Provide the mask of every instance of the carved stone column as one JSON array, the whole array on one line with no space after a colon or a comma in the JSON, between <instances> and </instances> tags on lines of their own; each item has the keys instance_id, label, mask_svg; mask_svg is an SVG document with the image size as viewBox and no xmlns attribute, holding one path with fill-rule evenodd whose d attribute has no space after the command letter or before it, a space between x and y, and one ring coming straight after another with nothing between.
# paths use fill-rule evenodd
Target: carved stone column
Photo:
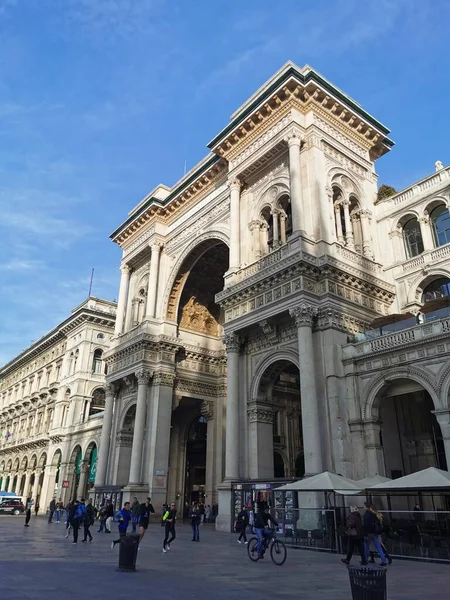
<instances>
[{"instance_id":1,"label":"carved stone column","mask_svg":"<svg viewBox=\"0 0 450 600\"><path fill-rule=\"evenodd\" d=\"M268 253L269 249L268 244L268 231L269 227L266 221L260 223L260 244L261 256L263 256Z\"/></svg>"},{"instance_id":2,"label":"carved stone column","mask_svg":"<svg viewBox=\"0 0 450 600\"><path fill-rule=\"evenodd\" d=\"M260 233L261 226L261 222L257 220L250 222L249 227L250 232L251 230L252 236L252 240L253 252L255 259L259 259L261 256Z\"/></svg>"},{"instance_id":3,"label":"carved stone column","mask_svg":"<svg viewBox=\"0 0 450 600\"><path fill-rule=\"evenodd\" d=\"M229 183L230 193L230 238L229 271L234 274L240 267L240 200L241 182L237 179L236 179Z\"/></svg>"},{"instance_id":4,"label":"carved stone column","mask_svg":"<svg viewBox=\"0 0 450 600\"><path fill-rule=\"evenodd\" d=\"M386 476L385 469L383 451L381 444L380 432L381 430L381 423L378 421L363 421L366 454L367 460L368 476L370 477L377 474L382 476Z\"/></svg>"},{"instance_id":5,"label":"carved stone column","mask_svg":"<svg viewBox=\"0 0 450 600\"><path fill-rule=\"evenodd\" d=\"M158 281L159 261L161 246L158 242L151 245L151 259L149 275L147 299L146 318L154 318L156 315L156 309L157 287Z\"/></svg>"},{"instance_id":6,"label":"carved stone column","mask_svg":"<svg viewBox=\"0 0 450 600\"><path fill-rule=\"evenodd\" d=\"M26 477L23 491L24 501L29 496L29 492L30 482L32 472L29 470L28 469L25 473Z\"/></svg>"},{"instance_id":7,"label":"carved stone column","mask_svg":"<svg viewBox=\"0 0 450 600\"><path fill-rule=\"evenodd\" d=\"M277 209L273 209L272 211L273 225L273 247L274 251L280 244L279 237L279 212L281 212Z\"/></svg>"},{"instance_id":8,"label":"carved stone column","mask_svg":"<svg viewBox=\"0 0 450 600\"><path fill-rule=\"evenodd\" d=\"M273 454L273 418L274 416L272 406L255 400L249 403L247 410L248 420L249 462L249 474L251 479L271 479L274 477Z\"/></svg>"},{"instance_id":9,"label":"carved stone column","mask_svg":"<svg viewBox=\"0 0 450 600\"><path fill-rule=\"evenodd\" d=\"M289 150L289 167L290 185L291 201L292 219L293 233L301 232L305 234L305 223L303 201L301 179L301 172L300 153L301 139L299 135L295 132L289 135L287 139Z\"/></svg>"},{"instance_id":10,"label":"carved stone column","mask_svg":"<svg viewBox=\"0 0 450 600\"><path fill-rule=\"evenodd\" d=\"M125 311L127 303L128 297L128 293L131 269L127 264L121 265L121 276L119 293L117 309L114 335L120 335L123 331Z\"/></svg>"},{"instance_id":11,"label":"carved stone column","mask_svg":"<svg viewBox=\"0 0 450 600\"><path fill-rule=\"evenodd\" d=\"M343 210L344 209L345 233L345 238L346 246L350 249L354 249L354 239L349 209L350 205L350 202L347 198L342 201Z\"/></svg>"},{"instance_id":12,"label":"carved stone column","mask_svg":"<svg viewBox=\"0 0 450 600\"><path fill-rule=\"evenodd\" d=\"M239 453L240 451L239 436L239 352L240 344L238 335L231 333L224 336L223 340L227 350L228 363L227 364L227 395L226 418L226 444L225 467L225 480L228 481L238 480L240 475L239 468Z\"/></svg>"},{"instance_id":13,"label":"carved stone column","mask_svg":"<svg viewBox=\"0 0 450 600\"><path fill-rule=\"evenodd\" d=\"M106 475L108 462L110 451L110 442L114 402L114 398L116 391L116 386L113 384L107 384L105 387L105 408L103 416L101 435L99 449L95 482L95 486L104 486L106 482Z\"/></svg>"},{"instance_id":14,"label":"carved stone column","mask_svg":"<svg viewBox=\"0 0 450 600\"><path fill-rule=\"evenodd\" d=\"M214 401L204 400L201 407L201 414L207 421L207 437L206 460L205 487L205 494L207 498L206 504L211 504L214 492L214 470L215 446L216 438L215 434L214 405Z\"/></svg>"},{"instance_id":15,"label":"carved stone column","mask_svg":"<svg viewBox=\"0 0 450 600\"><path fill-rule=\"evenodd\" d=\"M430 219L428 215L426 215L418 220L420 227L424 250L432 250L435 246L432 232L431 227Z\"/></svg>"},{"instance_id":16,"label":"carved stone column","mask_svg":"<svg viewBox=\"0 0 450 600\"><path fill-rule=\"evenodd\" d=\"M370 226L370 222L372 215L371 211L362 208L359 212L361 222L362 238L362 247L363 255L371 259L373 258L373 253L371 243Z\"/></svg>"},{"instance_id":17,"label":"carved stone column","mask_svg":"<svg viewBox=\"0 0 450 600\"><path fill-rule=\"evenodd\" d=\"M344 244L345 240L344 239L342 223L341 214L341 204L337 202L334 206L336 223L337 239L338 243L343 244Z\"/></svg>"},{"instance_id":18,"label":"carved stone column","mask_svg":"<svg viewBox=\"0 0 450 600\"><path fill-rule=\"evenodd\" d=\"M403 241L403 237L402 233L401 228L398 228L393 231L389 233L389 237L392 241L392 246L394 250L394 258L395 262L401 262L408 258L404 245Z\"/></svg>"},{"instance_id":19,"label":"carved stone column","mask_svg":"<svg viewBox=\"0 0 450 600\"><path fill-rule=\"evenodd\" d=\"M77 491L77 495L78 499L85 498L87 479L87 477L89 466L88 462L85 460L83 460L80 465L80 474Z\"/></svg>"},{"instance_id":20,"label":"carved stone column","mask_svg":"<svg viewBox=\"0 0 450 600\"><path fill-rule=\"evenodd\" d=\"M437 410L432 412L435 415L441 429L447 465L447 470L450 470L450 410Z\"/></svg>"},{"instance_id":21,"label":"carved stone column","mask_svg":"<svg viewBox=\"0 0 450 600\"><path fill-rule=\"evenodd\" d=\"M280 216L279 214L280 222L280 232L281 244L283 245L285 244L287 240L286 231L286 222L287 216L285 212L284 211L280 211Z\"/></svg>"},{"instance_id":22,"label":"carved stone column","mask_svg":"<svg viewBox=\"0 0 450 600\"><path fill-rule=\"evenodd\" d=\"M138 384L136 412L133 439L129 480L129 485L138 484L141 482L141 476L142 454L146 421L147 403L147 392L149 380L149 373L143 370L136 373L136 377Z\"/></svg>"},{"instance_id":23,"label":"carved stone column","mask_svg":"<svg viewBox=\"0 0 450 600\"><path fill-rule=\"evenodd\" d=\"M305 466L305 474L320 473L323 469L321 442L321 434L316 379L312 333L312 326L317 314L317 309L305 303L289 310L291 316L295 319L298 335L298 342L302 420Z\"/></svg>"}]
</instances>

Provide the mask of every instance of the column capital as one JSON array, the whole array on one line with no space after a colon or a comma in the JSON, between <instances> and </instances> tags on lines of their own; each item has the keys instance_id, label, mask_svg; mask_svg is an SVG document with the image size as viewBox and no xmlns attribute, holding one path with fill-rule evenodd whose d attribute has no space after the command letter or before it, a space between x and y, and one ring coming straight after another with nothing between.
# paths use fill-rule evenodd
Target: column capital
<instances>
[{"instance_id":1,"label":"column capital","mask_svg":"<svg viewBox=\"0 0 450 600\"><path fill-rule=\"evenodd\" d=\"M249 423L255 422L264 423L272 425L273 423L274 413L272 409L268 406L258 406L257 404L253 404L248 406L247 411L248 419Z\"/></svg>"},{"instance_id":2,"label":"column capital","mask_svg":"<svg viewBox=\"0 0 450 600\"><path fill-rule=\"evenodd\" d=\"M154 252L157 253L161 252L163 245L162 243L158 241L159 242L152 241L154 242L149 243L152 253Z\"/></svg>"},{"instance_id":3,"label":"column capital","mask_svg":"<svg viewBox=\"0 0 450 600\"><path fill-rule=\"evenodd\" d=\"M139 370L140 371L135 372L135 376L139 385L146 385L149 383L150 377L150 373L147 371L143 369Z\"/></svg>"},{"instance_id":4,"label":"column capital","mask_svg":"<svg viewBox=\"0 0 450 600\"><path fill-rule=\"evenodd\" d=\"M345 197L344 197L340 200L340 204L345 207L350 205L350 201L349 198Z\"/></svg>"},{"instance_id":5,"label":"column capital","mask_svg":"<svg viewBox=\"0 0 450 600\"><path fill-rule=\"evenodd\" d=\"M389 232L389 234L388 234L390 239L397 238L401 238L403 237L402 230L400 229L396 229L393 231Z\"/></svg>"},{"instance_id":6,"label":"column capital","mask_svg":"<svg viewBox=\"0 0 450 600\"><path fill-rule=\"evenodd\" d=\"M297 327L301 327L306 326L311 327L318 313L318 309L311 305L304 303L300 305L289 309L290 316L294 318Z\"/></svg>"},{"instance_id":7,"label":"column capital","mask_svg":"<svg viewBox=\"0 0 450 600\"><path fill-rule=\"evenodd\" d=\"M213 419L214 417L214 401L205 400L202 402L201 409L201 415L208 421Z\"/></svg>"},{"instance_id":8,"label":"column capital","mask_svg":"<svg viewBox=\"0 0 450 600\"><path fill-rule=\"evenodd\" d=\"M366 217L371 218L373 214L369 209L361 209L357 212L360 214L361 218L364 217Z\"/></svg>"},{"instance_id":9,"label":"column capital","mask_svg":"<svg viewBox=\"0 0 450 600\"><path fill-rule=\"evenodd\" d=\"M430 217L426 215L418 219L419 224L428 224L430 220L429 218Z\"/></svg>"},{"instance_id":10,"label":"column capital","mask_svg":"<svg viewBox=\"0 0 450 600\"><path fill-rule=\"evenodd\" d=\"M259 230L261 227L261 221L258 220L254 220L249 223L249 230L252 231L256 229Z\"/></svg>"},{"instance_id":11,"label":"column capital","mask_svg":"<svg viewBox=\"0 0 450 600\"><path fill-rule=\"evenodd\" d=\"M228 186L230 189L231 190L236 190L240 191L243 185L240 179L236 178L233 179L228 181Z\"/></svg>"},{"instance_id":12,"label":"column capital","mask_svg":"<svg viewBox=\"0 0 450 600\"><path fill-rule=\"evenodd\" d=\"M131 267L126 263L125 263L121 265L120 268L121 273L125 274L129 274L131 271Z\"/></svg>"},{"instance_id":13,"label":"column capital","mask_svg":"<svg viewBox=\"0 0 450 600\"><path fill-rule=\"evenodd\" d=\"M287 216L285 212L283 211L285 210L279 210L279 216L280 220L286 220L287 218Z\"/></svg>"},{"instance_id":14,"label":"column capital","mask_svg":"<svg viewBox=\"0 0 450 600\"><path fill-rule=\"evenodd\" d=\"M114 396L117 392L118 384L116 383L111 383L113 382L109 383L106 383L105 388L105 396Z\"/></svg>"},{"instance_id":15,"label":"column capital","mask_svg":"<svg viewBox=\"0 0 450 600\"><path fill-rule=\"evenodd\" d=\"M295 130L289 132L286 137L285 139L287 142L289 147L293 146L297 146L300 147L302 140L299 133Z\"/></svg>"},{"instance_id":16,"label":"column capital","mask_svg":"<svg viewBox=\"0 0 450 600\"><path fill-rule=\"evenodd\" d=\"M225 334L222 339L222 340L225 346L226 346L227 352L239 352L240 346L240 341L239 337L236 333L232 332L233 333Z\"/></svg>"},{"instance_id":17,"label":"column capital","mask_svg":"<svg viewBox=\"0 0 450 600\"><path fill-rule=\"evenodd\" d=\"M278 208L274 207L273 209L272 207L271 214L274 216L279 216L281 214L281 210Z\"/></svg>"}]
</instances>

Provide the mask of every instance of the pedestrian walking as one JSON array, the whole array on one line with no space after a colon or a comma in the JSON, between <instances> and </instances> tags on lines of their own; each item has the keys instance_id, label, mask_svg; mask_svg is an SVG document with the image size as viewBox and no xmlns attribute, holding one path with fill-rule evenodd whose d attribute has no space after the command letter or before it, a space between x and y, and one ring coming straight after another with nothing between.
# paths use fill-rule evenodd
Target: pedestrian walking
<instances>
[{"instance_id":1,"label":"pedestrian walking","mask_svg":"<svg viewBox=\"0 0 450 600\"><path fill-rule=\"evenodd\" d=\"M389 531L389 527L388 523L383 520L383 515L376 509L375 505L371 505L371 510L376 516L379 522L380 530L378 537L380 545L390 566L392 563L392 559L387 550L383 539L383 535L388 535ZM370 551L370 558L369 563L375 563L375 553Z\"/></svg>"},{"instance_id":2,"label":"pedestrian walking","mask_svg":"<svg viewBox=\"0 0 450 600\"><path fill-rule=\"evenodd\" d=\"M74 515L74 501L69 501L65 509L66 516L65 517L66 530L66 534L65 538L67 539L69 537L72 526L71 525L71 521Z\"/></svg>"},{"instance_id":3,"label":"pedestrian walking","mask_svg":"<svg viewBox=\"0 0 450 600\"><path fill-rule=\"evenodd\" d=\"M99 511L99 519L100 521L98 533L102 532L107 529L106 528L106 507L105 505L101 505Z\"/></svg>"},{"instance_id":4,"label":"pedestrian walking","mask_svg":"<svg viewBox=\"0 0 450 600\"><path fill-rule=\"evenodd\" d=\"M212 508L212 518L213 522L215 522L218 515L218 505L217 503L213 503Z\"/></svg>"},{"instance_id":5,"label":"pedestrian walking","mask_svg":"<svg viewBox=\"0 0 450 600\"><path fill-rule=\"evenodd\" d=\"M105 525L105 533L111 534L111 527L114 517L114 509L111 501L109 500L108 500L106 505L105 518L106 518Z\"/></svg>"},{"instance_id":6,"label":"pedestrian walking","mask_svg":"<svg viewBox=\"0 0 450 600\"><path fill-rule=\"evenodd\" d=\"M26 499L25 512L26 515L24 527L29 527L29 523L31 518L31 512L33 504L33 500L29 497Z\"/></svg>"},{"instance_id":7,"label":"pedestrian walking","mask_svg":"<svg viewBox=\"0 0 450 600\"><path fill-rule=\"evenodd\" d=\"M201 522L201 511L199 506L197 502L194 502L191 508L189 516L193 533L193 537L191 541L195 542L199 542L199 526Z\"/></svg>"},{"instance_id":8,"label":"pedestrian walking","mask_svg":"<svg viewBox=\"0 0 450 600\"><path fill-rule=\"evenodd\" d=\"M354 506L350 506L350 514L347 520L346 527L346 534L348 537L348 547L346 559L341 559L342 562L349 566L355 547L358 549L361 559L361 565L367 565L367 561L365 551L363 530L361 516L358 507Z\"/></svg>"},{"instance_id":9,"label":"pedestrian walking","mask_svg":"<svg viewBox=\"0 0 450 600\"><path fill-rule=\"evenodd\" d=\"M116 515L116 519L118 523L119 538L111 542L111 548L113 549L117 543L119 543L121 538L126 537L126 532L133 515L130 508L130 502L125 502L124 506Z\"/></svg>"},{"instance_id":10,"label":"pedestrian walking","mask_svg":"<svg viewBox=\"0 0 450 600\"><path fill-rule=\"evenodd\" d=\"M53 518L56 508L56 503L55 498L53 498L50 503L49 508L49 516L48 523L52 523Z\"/></svg>"},{"instance_id":11,"label":"pedestrian walking","mask_svg":"<svg viewBox=\"0 0 450 600\"><path fill-rule=\"evenodd\" d=\"M85 507L81 507L81 502L75 500L71 506L70 513L70 524L72 529L73 535L73 544L77 544L78 540L78 535L79 529L82 523Z\"/></svg>"},{"instance_id":12,"label":"pedestrian walking","mask_svg":"<svg viewBox=\"0 0 450 600\"><path fill-rule=\"evenodd\" d=\"M151 498L147 497L146 501L140 505L140 512L138 518L140 539L139 540L139 545L143 539L148 528L150 516L152 514L156 514L153 506L151 503ZM140 550L140 544L139 547Z\"/></svg>"},{"instance_id":13,"label":"pedestrian walking","mask_svg":"<svg viewBox=\"0 0 450 600\"><path fill-rule=\"evenodd\" d=\"M34 506L35 516L37 516L40 507L39 502L37 499L36 502Z\"/></svg>"},{"instance_id":14,"label":"pedestrian walking","mask_svg":"<svg viewBox=\"0 0 450 600\"><path fill-rule=\"evenodd\" d=\"M386 566L387 564L385 555L379 541L379 536L381 532L381 527L378 519L368 503L364 503L364 509L363 528L365 536L365 558L368 559L371 545L373 544L381 559L380 566Z\"/></svg>"},{"instance_id":15,"label":"pedestrian walking","mask_svg":"<svg viewBox=\"0 0 450 600\"><path fill-rule=\"evenodd\" d=\"M207 505L206 509L205 507L205 516L204 521L205 523L209 523L211 522L211 518L212 510L210 505Z\"/></svg>"},{"instance_id":16,"label":"pedestrian walking","mask_svg":"<svg viewBox=\"0 0 450 600\"><path fill-rule=\"evenodd\" d=\"M90 531L90 527L94 524L95 520L95 510L92 504L92 500L90 499L87 504L86 509L85 515L83 519L84 533L84 538L81 542L85 543L87 542L87 538L89 538L89 542L92 542L93 537Z\"/></svg>"},{"instance_id":17,"label":"pedestrian walking","mask_svg":"<svg viewBox=\"0 0 450 600\"><path fill-rule=\"evenodd\" d=\"M62 510L64 510L64 506L60 498L58 502L56 504L55 509L56 523L60 523L61 515Z\"/></svg>"},{"instance_id":18,"label":"pedestrian walking","mask_svg":"<svg viewBox=\"0 0 450 600\"><path fill-rule=\"evenodd\" d=\"M241 545L242 539L246 545L247 541L246 531L249 524L249 515L248 510L246 505L243 505L242 508L237 517L236 525L235 526L236 532L239 532L240 534L237 541Z\"/></svg>"},{"instance_id":19,"label":"pedestrian walking","mask_svg":"<svg viewBox=\"0 0 450 600\"><path fill-rule=\"evenodd\" d=\"M165 513L163 515L162 519L165 529L165 535L163 543L163 552L166 553L171 547L171 543L175 540L176 536L176 531L175 527L176 521L176 513L175 504L171 503L170 507L166 509Z\"/></svg>"},{"instance_id":20,"label":"pedestrian walking","mask_svg":"<svg viewBox=\"0 0 450 600\"><path fill-rule=\"evenodd\" d=\"M134 534L136 531L139 516L141 507L141 505L138 500L137 497L134 497L133 502L131 506L132 516L132 530Z\"/></svg>"}]
</instances>

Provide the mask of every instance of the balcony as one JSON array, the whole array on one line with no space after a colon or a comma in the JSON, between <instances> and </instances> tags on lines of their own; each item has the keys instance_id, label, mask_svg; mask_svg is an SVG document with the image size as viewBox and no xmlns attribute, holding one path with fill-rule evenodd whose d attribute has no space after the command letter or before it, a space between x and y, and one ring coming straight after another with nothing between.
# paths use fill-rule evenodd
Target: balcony
<instances>
[{"instance_id":1,"label":"balcony","mask_svg":"<svg viewBox=\"0 0 450 600\"><path fill-rule=\"evenodd\" d=\"M436 187L444 183L448 183L450 176L450 167L447 167L434 173L415 184L394 195L387 198L382 201L383 204L389 204L391 208L396 208L404 203L409 202L413 199L418 197L423 194L431 192Z\"/></svg>"},{"instance_id":2,"label":"balcony","mask_svg":"<svg viewBox=\"0 0 450 600\"><path fill-rule=\"evenodd\" d=\"M450 336L450 315L439 319L427 321L426 323L391 333L347 345L343 347L343 360L358 360L369 355L379 354L427 343L443 337Z\"/></svg>"},{"instance_id":3,"label":"balcony","mask_svg":"<svg viewBox=\"0 0 450 600\"><path fill-rule=\"evenodd\" d=\"M447 261L450 257L450 243L440 246L440 247L425 251L420 255L412 258L402 264L402 268L403 272L408 272L417 269L422 268L426 265L432 265L434 266L441 261Z\"/></svg>"}]
</instances>

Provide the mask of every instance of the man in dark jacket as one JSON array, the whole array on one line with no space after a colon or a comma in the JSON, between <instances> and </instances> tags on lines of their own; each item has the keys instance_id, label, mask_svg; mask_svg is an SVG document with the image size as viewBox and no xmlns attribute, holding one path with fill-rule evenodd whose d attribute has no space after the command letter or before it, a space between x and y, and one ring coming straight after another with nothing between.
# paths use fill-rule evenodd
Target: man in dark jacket
<instances>
[{"instance_id":1,"label":"man in dark jacket","mask_svg":"<svg viewBox=\"0 0 450 600\"><path fill-rule=\"evenodd\" d=\"M266 529L269 521L278 528L278 524L270 514L268 505L264 503L260 503L258 506L258 510L255 516L254 525L255 532L257 536L258 540L258 544L257 548L258 552L258 558L262 560L263 556L262 549L263 537L271 534Z\"/></svg>"},{"instance_id":2,"label":"man in dark jacket","mask_svg":"<svg viewBox=\"0 0 450 600\"><path fill-rule=\"evenodd\" d=\"M386 558L379 540L379 535L381 532L380 524L376 514L371 509L370 504L364 502L364 511L363 526L365 537L365 558L368 559L371 544L373 544L381 559L380 566L387 566Z\"/></svg>"},{"instance_id":3,"label":"man in dark jacket","mask_svg":"<svg viewBox=\"0 0 450 600\"><path fill-rule=\"evenodd\" d=\"M194 502L192 506L190 511L189 516L191 523L193 534L192 542L199 542L199 526L201 522L201 509L197 502Z\"/></svg>"},{"instance_id":4,"label":"man in dark jacket","mask_svg":"<svg viewBox=\"0 0 450 600\"><path fill-rule=\"evenodd\" d=\"M85 515L83 520L84 530L84 538L82 542L86 543L89 536L89 541L92 542L93 537L90 532L90 527L94 524L95 520L95 510L92 504L92 500L90 499L87 504L86 509Z\"/></svg>"},{"instance_id":5,"label":"man in dark jacket","mask_svg":"<svg viewBox=\"0 0 450 600\"><path fill-rule=\"evenodd\" d=\"M137 497L134 497L133 502L131 506L132 515L132 530L134 534L136 531L139 516L141 507L141 505L139 502Z\"/></svg>"},{"instance_id":6,"label":"man in dark jacket","mask_svg":"<svg viewBox=\"0 0 450 600\"><path fill-rule=\"evenodd\" d=\"M52 523L53 516L55 512L56 508L56 503L55 498L53 498L50 503L49 508L49 516L48 523Z\"/></svg>"},{"instance_id":7,"label":"man in dark jacket","mask_svg":"<svg viewBox=\"0 0 450 600\"><path fill-rule=\"evenodd\" d=\"M236 531L240 533L237 541L241 544L241 540L243 539L245 544L248 544L247 540L246 531L249 524L249 516L246 504L244 505L239 513L237 517L236 526Z\"/></svg>"},{"instance_id":8,"label":"man in dark jacket","mask_svg":"<svg viewBox=\"0 0 450 600\"><path fill-rule=\"evenodd\" d=\"M139 525L139 529L140 537L139 544L141 543L149 524L150 515L155 513L154 507L151 503L151 498L147 497L146 501L140 505L140 511L138 519Z\"/></svg>"},{"instance_id":9,"label":"man in dark jacket","mask_svg":"<svg viewBox=\"0 0 450 600\"><path fill-rule=\"evenodd\" d=\"M361 557L361 565L367 565L367 560L365 554L364 539L362 527L361 516L357 507L355 506L350 506L350 514L347 520L347 528L346 532L348 537L348 551L345 559L341 559L343 563L349 565L354 551L355 546L357 547Z\"/></svg>"}]
</instances>

